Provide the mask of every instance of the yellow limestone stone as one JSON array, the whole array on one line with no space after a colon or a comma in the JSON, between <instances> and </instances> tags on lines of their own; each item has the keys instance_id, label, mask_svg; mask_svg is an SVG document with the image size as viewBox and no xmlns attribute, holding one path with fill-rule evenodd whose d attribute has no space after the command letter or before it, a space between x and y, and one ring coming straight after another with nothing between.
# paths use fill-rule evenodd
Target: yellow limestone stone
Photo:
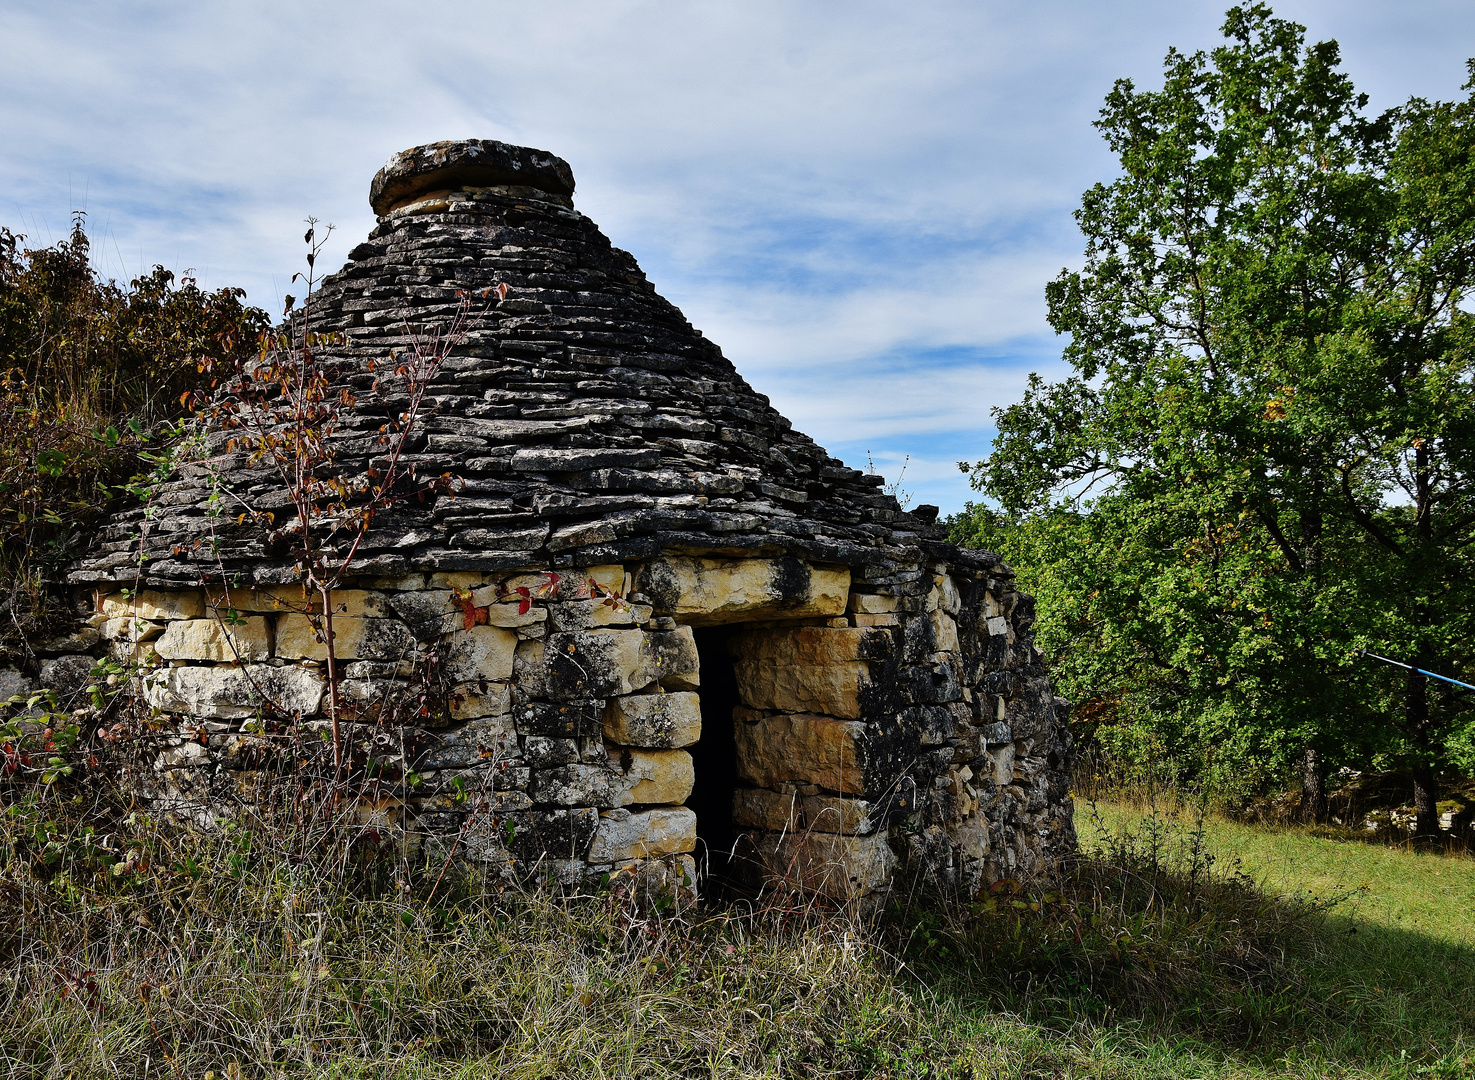
<instances>
[{"instance_id":1,"label":"yellow limestone stone","mask_svg":"<svg viewBox=\"0 0 1475 1080\"><path fill-rule=\"evenodd\" d=\"M752 852L766 878L837 899L850 899L866 895L888 883L896 865L896 858L882 834L860 837L813 831L804 833L761 833L751 839Z\"/></svg>"},{"instance_id":2,"label":"yellow limestone stone","mask_svg":"<svg viewBox=\"0 0 1475 1080\"><path fill-rule=\"evenodd\" d=\"M170 621L160 638L153 642L154 651L163 659L226 662L258 662L269 658L271 654L269 629L265 617L242 617L238 623L227 625L214 618Z\"/></svg>"},{"instance_id":3,"label":"yellow limestone stone","mask_svg":"<svg viewBox=\"0 0 1475 1080\"><path fill-rule=\"evenodd\" d=\"M861 716L859 695L868 678L868 664L861 658L867 636L878 631L865 628L804 627L786 630L768 630L738 635L730 645L741 699L751 708L820 713L850 719Z\"/></svg>"},{"instance_id":4,"label":"yellow limestone stone","mask_svg":"<svg viewBox=\"0 0 1475 1080\"><path fill-rule=\"evenodd\" d=\"M864 795L864 778L858 742L864 734L864 723L806 714L763 715L740 709L735 711L734 733L739 776L760 787L775 788L782 783L813 783L829 791L849 795Z\"/></svg>"},{"instance_id":5,"label":"yellow limestone stone","mask_svg":"<svg viewBox=\"0 0 1475 1080\"><path fill-rule=\"evenodd\" d=\"M657 610L692 626L777 619L839 616L844 613L850 581L849 569L817 567L794 560L665 558L646 563L636 575L635 589L647 595Z\"/></svg>"},{"instance_id":6,"label":"yellow limestone stone","mask_svg":"<svg viewBox=\"0 0 1475 1080\"><path fill-rule=\"evenodd\" d=\"M130 597L117 593L103 597L98 605L101 613L109 618L135 617L143 619L166 620L197 619L206 611L199 591L170 592L155 590L143 590Z\"/></svg>"},{"instance_id":7,"label":"yellow limestone stone","mask_svg":"<svg viewBox=\"0 0 1475 1080\"><path fill-rule=\"evenodd\" d=\"M612 752L612 760L618 765L623 763L625 753L629 755L630 765L625 775L634 782L630 791L630 801L637 804L681 804L690 796L694 782L694 768L691 755L684 750L654 750L631 749Z\"/></svg>"}]
</instances>

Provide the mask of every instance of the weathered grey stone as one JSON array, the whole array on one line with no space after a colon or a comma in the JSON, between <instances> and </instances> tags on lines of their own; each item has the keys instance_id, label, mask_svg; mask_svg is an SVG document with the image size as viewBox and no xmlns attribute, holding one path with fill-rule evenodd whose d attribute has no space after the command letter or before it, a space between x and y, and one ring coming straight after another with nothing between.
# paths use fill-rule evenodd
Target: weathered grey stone
<instances>
[{"instance_id":1,"label":"weathered grey stone","mask_svg":"<svg viewBox=\"0 0 1475 1080\"><path fill-rule=\"evenodd\" d=\"M29 694L36 689L36 684L30 677L21 671L11 668L0 669L0 701L5 701L17 695L24 694Z\"/></svg>"},{"instance_id":2,"label":"weathered grey stone","mask_svg":"<svg viewBox=\"0 0 1475 1080\"><path fill-rule=\"evenodd\" d=\"M40 686L57 691L65 699L85 688L91 682L90 673L98 662L94 657L82 654L60 656L42 663L40 670ZM7 696L0 687L0 700Z\"/></svg>"},{"instance_id":3,"label":"weathered grey stone","mask_svg":"<svg viewBox=\"0 0 1475 1080\"><path fill-rule=\"evenodd\" d=\"M612 862L691 852L696 848L696 815L686 807L635 812L617 810L601 815L588 857L591 862Z\"/></svg>"},{"instance_id":4,"label":"weathered grey stone","mask_svg":"<svg viewBox=\"0 0 1475 1080\"><path fill-rule=\"evenodd\" d=\"M199 718L244 719L266 712L306 716L316 713L323 698L324 682L317 673L301 668L252 664L247 666L177 667L152 673L144 678L145 697L149 704L166 712L181 713Z\"/></svg>"}]
</instances>

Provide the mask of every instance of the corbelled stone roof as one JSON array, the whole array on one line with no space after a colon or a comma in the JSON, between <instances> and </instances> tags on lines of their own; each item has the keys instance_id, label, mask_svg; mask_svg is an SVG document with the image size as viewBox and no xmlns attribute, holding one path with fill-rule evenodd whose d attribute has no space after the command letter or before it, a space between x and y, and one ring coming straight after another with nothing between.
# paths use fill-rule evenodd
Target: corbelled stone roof
<instances>
[{"instance_id":1,"label":"corbelled stone roof","mask_svg":"<svg viewBox=\"0 0 1475 1080\"><path fill-rule=\"evenodd\" d=\"M849 468L792 427L648 281L631 255L613 246L593 222L572 207L573 176L568 164L547 152L471 139L416 148L396 155L374 179L370 197L380 223L313 296L314 331L340 331L342 341L323 350L336 376L357 395L337 445L342 468L361 471L379 449L375 435L397 403L375 391L369 366L456 313L457 291L509 287L441 367L430 393L434 407L409 446L423 473L449 472L462 481L458 494L382 514L364 551L364 572L497 569L543 564L578 566L634 559L674 551L733 556L786 554L876 569L935 556L968 562L994 559L936 543L935 507L907 515L881 488L882 478ZM145 534L145 576L156 583L193 582L216 561L199 541L212 536L226 567L266 582L291 578L286 553L272 547L265 527L236 524L237 501L282 515L290 507L277 478L237 453L188 465L158 493ZM71 577L78 582L134 578L143 512L132 508L115 516ZM223 514L211 519L212 474L234 493Z\"/></svg>"}]
</instances>

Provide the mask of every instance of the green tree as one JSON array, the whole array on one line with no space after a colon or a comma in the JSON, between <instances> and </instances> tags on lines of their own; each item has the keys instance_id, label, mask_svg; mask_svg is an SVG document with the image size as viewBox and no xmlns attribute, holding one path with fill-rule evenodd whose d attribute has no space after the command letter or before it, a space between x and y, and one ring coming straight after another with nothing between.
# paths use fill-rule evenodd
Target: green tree
<instances>
[{"instance_id":1,"label":"green tree","mask_svg":"<svg viewBox=\"0 0 1475 1080\"><path fill-rule=\"evenodd\" d=\"M1051 326L1071 338L1064 355L1077 374L1055 385L1033 377L1023 401L996 414L1000 431L991 456L973 467L974 485L1000 502L1004 522L1035 532L1064 521L1098 560L1059 586L1094 597L1076 626L1111 644L1091 692L1130 703L1135 717L1190 732L1204 744L1254 746L1277 768L1299 753L1306 766L1313 813L1326 758L1395 736L1414 774L1418 832L1438 832L1435 772L1462 737L1458 702L1357 660L1364 646L1438 669L1470 660L1471 559L1475 528L1475 396L1471 317L1463 310L1475 257L1475 97L1452 103L1415 100L1375 118L1339 66L1336 43L1305 44L1304 29L1258 5L1230 9L1223 30L1228 43L1208 54L1169 52L1162 91L1116 83L1096 124L1119 159L1122 175L1087 192L1076 215L1087 241L1084 269L1064 272L1046 288Z\"/></svg>"}]
</instances>

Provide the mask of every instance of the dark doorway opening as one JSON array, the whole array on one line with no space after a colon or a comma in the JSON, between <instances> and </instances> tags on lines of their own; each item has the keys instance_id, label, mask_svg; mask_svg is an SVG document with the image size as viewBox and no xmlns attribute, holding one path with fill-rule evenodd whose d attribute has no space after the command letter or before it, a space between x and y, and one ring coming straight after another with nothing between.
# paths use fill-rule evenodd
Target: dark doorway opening
<instances>
[{"instance_id":1,"label":"dark doorway opening","mask_svg":"<svg viewBox=\"0 0 1475 1080\"><path fill-rule=\"evenodd\" d=\"M702 730L698 743L690 748L694 769L694 785L687 804L697 816L699 870L706 876L701 890L705 898L716 899L731 889L731 857L737 834L732 818L733 797L739 784L737 771L733 711L740 703L733 662L727 647L736 627L694 628L700 668L699 692Z\"/></svg>"}]
</instances>

